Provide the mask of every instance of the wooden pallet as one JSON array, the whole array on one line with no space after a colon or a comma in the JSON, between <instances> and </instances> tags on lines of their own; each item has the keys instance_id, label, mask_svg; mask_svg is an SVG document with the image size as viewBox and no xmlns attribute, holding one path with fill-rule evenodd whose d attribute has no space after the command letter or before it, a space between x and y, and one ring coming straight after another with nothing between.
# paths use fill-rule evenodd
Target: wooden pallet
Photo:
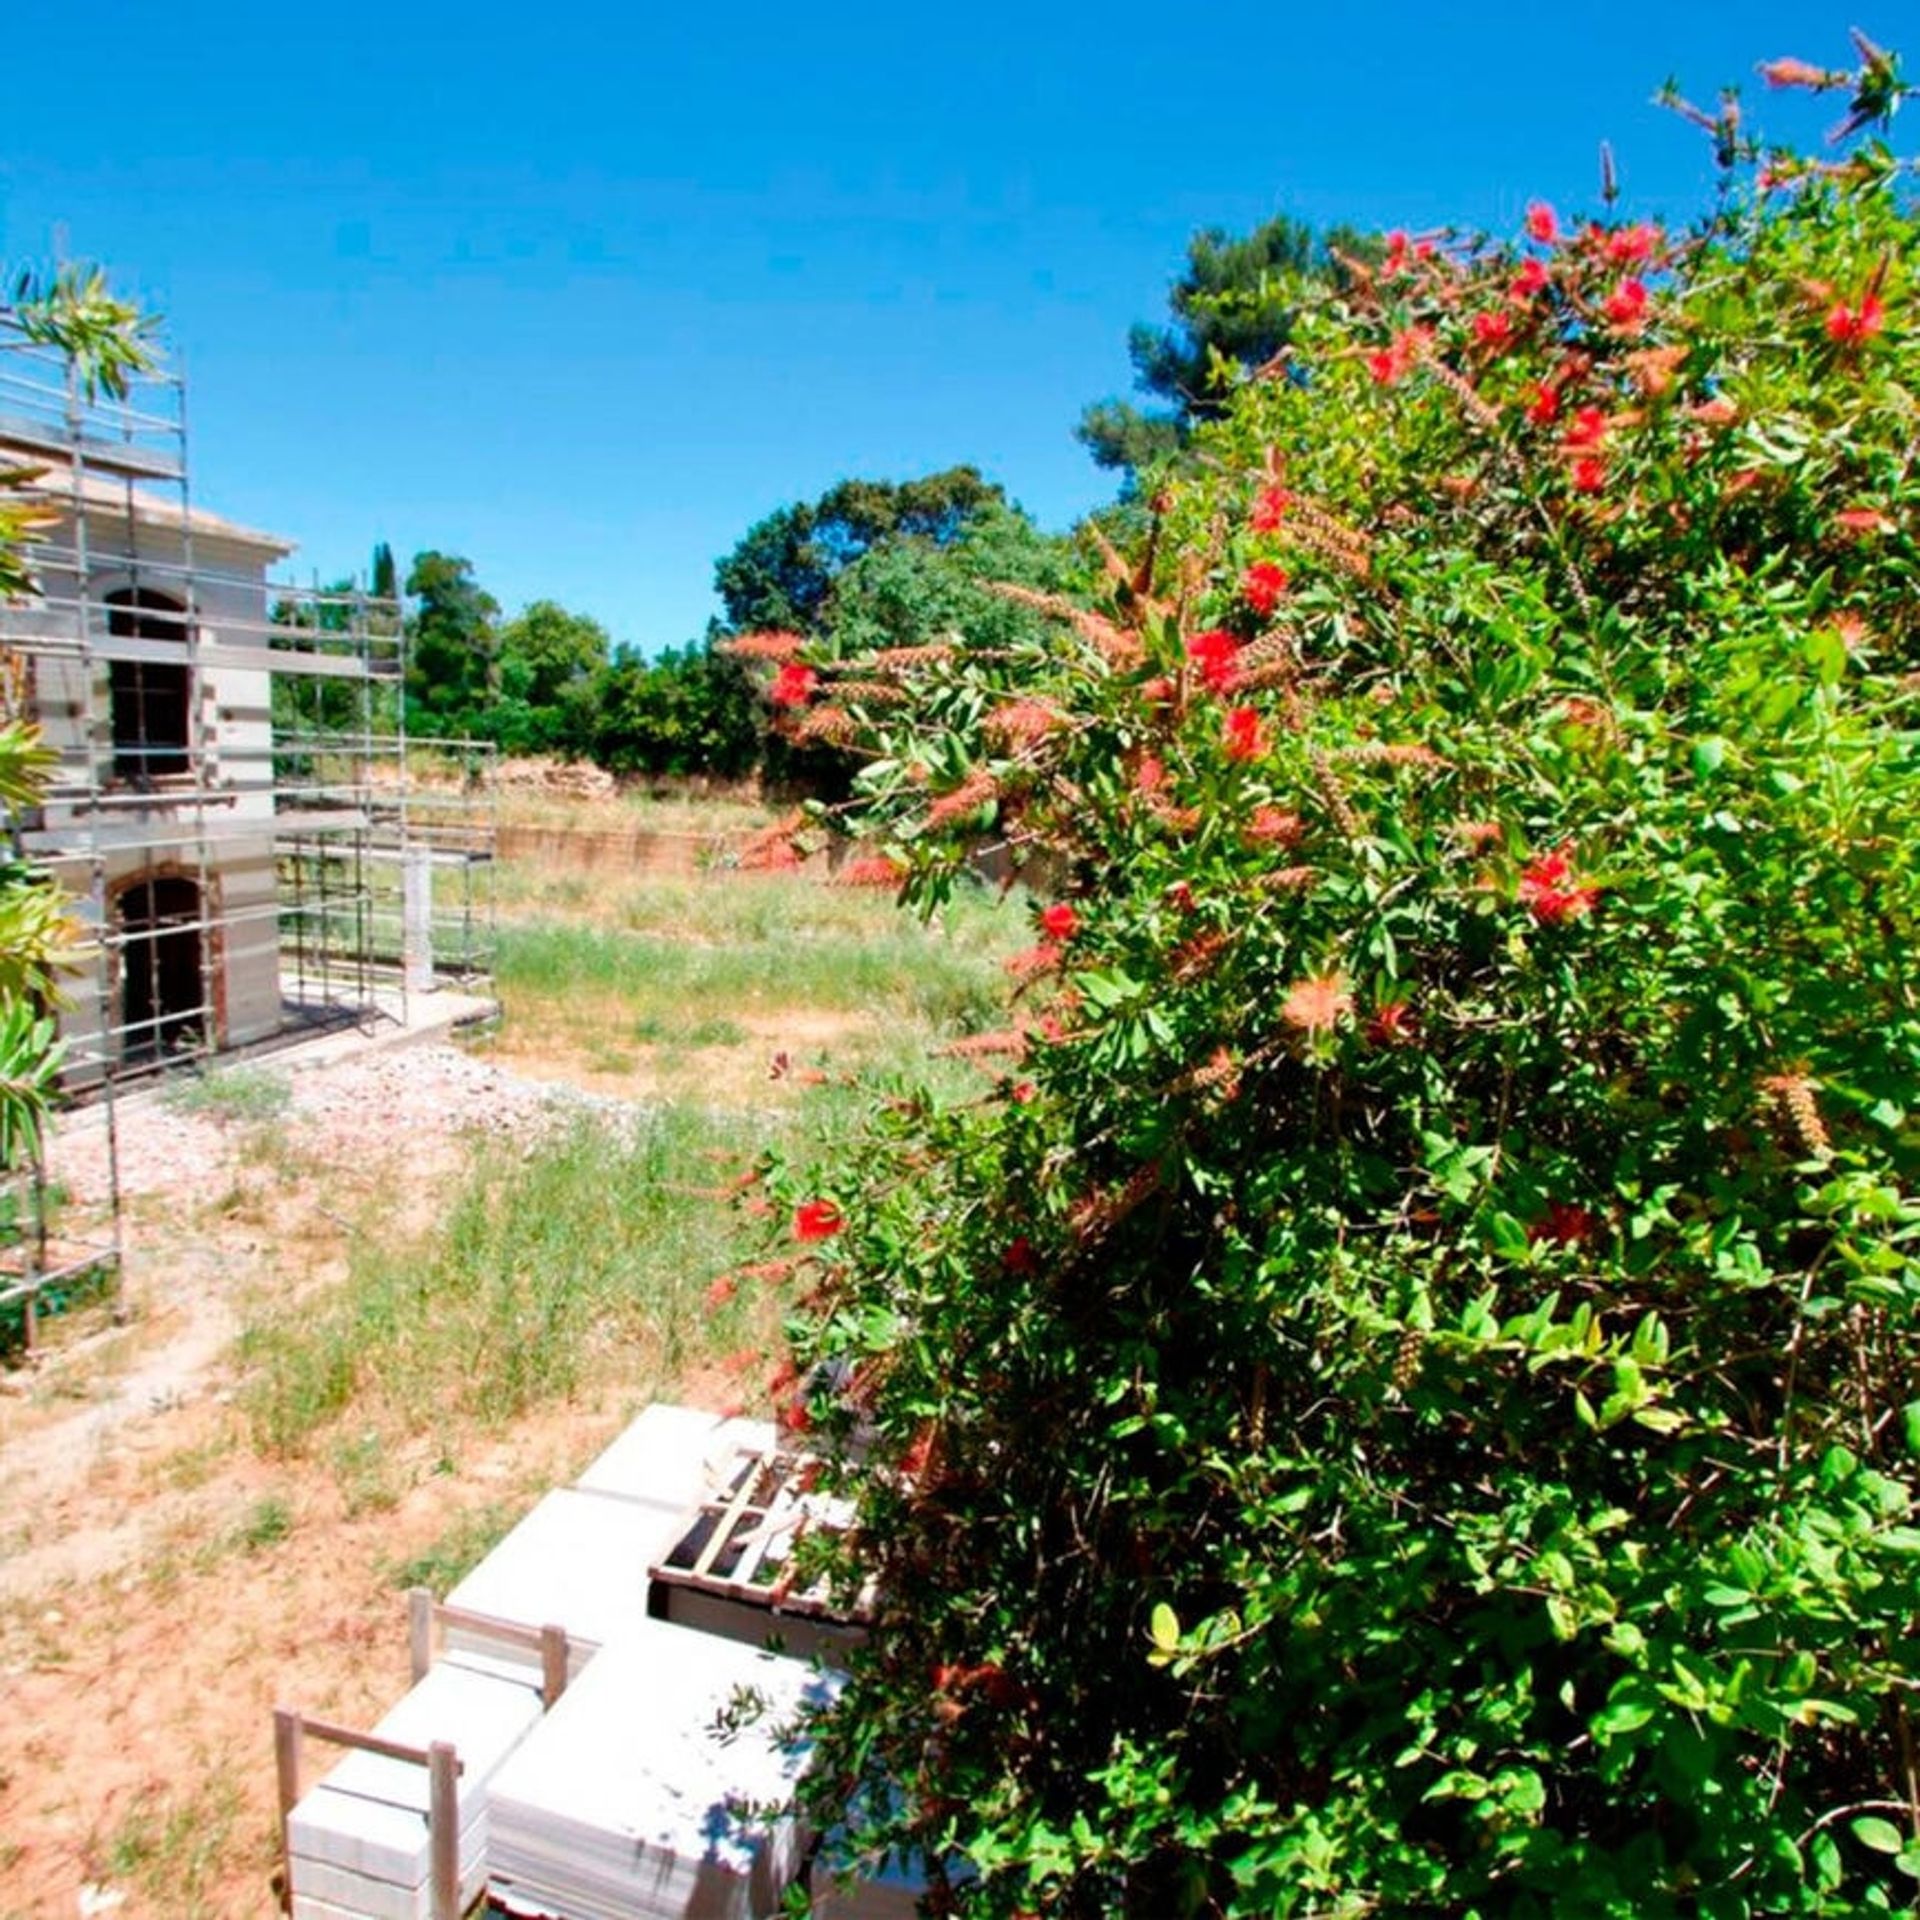
<instances>
[{"instance_id":1,"label":"wooden pallet","mask_svg":"<svg viewBox=\"0 0 1920 1920\"><path fill-rule=\"evenodd\" d=\"M815 1456L776 1447L744 1448L717 1477L717 1490L699 1500L669 1553L651 1569L655 1582L783 1614L847 1625L861 1624L871 1617L876 1592L869 1581L849 1608L834 1601L822 1579L798 1585L794 1563L801 1542L809 1532L844 1526L840 1504L814 1492L821 1465Z\"/></svg>"}]
</instances>

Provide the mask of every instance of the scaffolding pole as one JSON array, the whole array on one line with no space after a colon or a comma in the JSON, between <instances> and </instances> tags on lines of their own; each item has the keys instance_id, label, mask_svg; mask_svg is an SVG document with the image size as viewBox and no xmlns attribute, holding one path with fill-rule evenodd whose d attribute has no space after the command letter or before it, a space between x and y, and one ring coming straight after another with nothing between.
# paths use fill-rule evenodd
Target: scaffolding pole
<instances>
[{"instance_id":1,"label":"scaffolding pole","mask_svg":"<svg viewBox=\"0 0 1920 1920\"><path fill-rule=\"evenodd\" d=\"M219 1054L339 1020L366 1028L407 1014L425 981L407 976L405 866L417 857L435 877L456 865L459 936L433 942L463 987L490 987L494 783L491 750L407 738L403 609L370 597L361 582L306 588L271 577L288 544L200 510L191 483L186 385L175 374L138 375L123 395L95 391L0 304L0 467L31 470L30 495L46 512L23 551L38 592L0 607L0 665L54 757L43 802L5 824L15 856L66 887L88 927L86 966L60 1015L65 1096L97 1103L106 1136L107 1188L95 1258L117 1282L125 1252L120 1190L119 1095L132 1078L205 1065ZM0 1236L0 1306L16 1301L30 1333L44 1289L70 1275L83 1224L57 1206L42 1162L13 1176L15 1221ZM474 932L484 895L487 936Z\"/></svg>"}]
</instances>

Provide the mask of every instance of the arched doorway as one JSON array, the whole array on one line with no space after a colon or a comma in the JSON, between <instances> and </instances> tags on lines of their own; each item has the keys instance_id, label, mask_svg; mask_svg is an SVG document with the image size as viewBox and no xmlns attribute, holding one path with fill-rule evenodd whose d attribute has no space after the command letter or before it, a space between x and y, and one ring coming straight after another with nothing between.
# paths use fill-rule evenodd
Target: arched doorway
<instances>
[{"instance_id":1,"label":"arched doorway","mask_svg":"<svg viewBox=\"0 0 1920 1920\"><path fill-rule=\"evenodd\" d=\"M183 602L145 587L116 591L106 596L109 638L165 642L182 650L180 659L109 659L113 775L137 787L148 787L161 779L190 771L191 673L184 657L187 629Z\"/></svg>"},{"instance_id":2,"label":"arched doorway","mask_svg":"<svg viewBox=\"0 0 1920 1920\"><path fill-rule=\"evenodd\" d=\"M123 1059L130 1062L155 1060L205 1043L208 1027L202 963L205 936L201 892L195 881L179 875L153 875L128 884L119 893L115 909L120 940L120 1012Z\"/></svg>"}]
</instances>

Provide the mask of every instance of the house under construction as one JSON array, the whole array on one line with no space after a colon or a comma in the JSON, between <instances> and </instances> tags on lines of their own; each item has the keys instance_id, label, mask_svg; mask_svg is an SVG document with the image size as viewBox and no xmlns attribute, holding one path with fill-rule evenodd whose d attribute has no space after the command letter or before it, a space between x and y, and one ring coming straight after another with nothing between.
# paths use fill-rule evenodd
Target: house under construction
<instances>
[{"instance_id":1,"label":"house under construction","mask_svg":"<svg viewBox=\"0 0 1920 1920\"><path fill-rule=\"evenodd\" d=\"M55 760L44 805L9 823L15 856L45 870L71 898L88 942L58 1015L67 1092L111 1100L128 1079L326 1025L406 1019L409 998L447 984L485 993L492 966L493 781L485 753L468 743L408 740L404 728L402 618L394 602L274 580L293 543L205 511L190 498L184 385L172 375L141 377L121 397L90 393L57 354L30 341L0 307L0 466L31 471L29 486L45 514L26 555L38 587L30 601L0 605L0 651L12 712L36 721Z\"/></svg>"}]
</instances>

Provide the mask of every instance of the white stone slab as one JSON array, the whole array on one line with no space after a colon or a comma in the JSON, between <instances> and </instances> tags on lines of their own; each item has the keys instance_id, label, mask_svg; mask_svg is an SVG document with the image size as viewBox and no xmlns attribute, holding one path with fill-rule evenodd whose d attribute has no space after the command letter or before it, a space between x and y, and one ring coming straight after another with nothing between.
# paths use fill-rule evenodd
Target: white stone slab
<instances>
[{"instance_id":1,"label":"white stone slab","mask_svg":"<svg viewBox=\"0 0 1920 1920\"><path fill-rule=\"evenodd\" d=\"M598 1646L646 1615L648 1567L669 1547L683 1516L679 1506L569 1489L550 1492L448 1596L448 1605L533 1630L557 1624L570 1636L569 1674L577 1677ZM450 1657L469 1652L521 1663L531 1675L539 1673L539 1649L489 1634L485 1628L448 1624L443 1638Z\"/></svg>"},{"instance_id":2,"label":"white stone slab","mask_svg":"<svg viewBox=\"0 0 1920 1920\"><path fill-rule=\"evenodd\" d=\"M291 1920L368 1920L369 1909L360 1905L343 1907L331 1901L295 1892L291 1902ZM379 1916L379 1920L386 1920L386 1916Z\"/></svg>"},{"instance_id":3,"label":"white stone slab","mask_svg":"<svg viewBox=\"0 0 1920 1920\"><path fill-rule=\"evenodd\" d=\"M293 1882L296 1890L306 1890L310 1870L331 1868L368 1882L377 1881L401 1890L424 1886L429 1873L430 1849L426 1813L338 1791L325 1781L303 1797L290 1819L288 1832ZM461 1837L463 1861L470 1846L478 1850L485 1840L482 1822L476 1819L464 1824ZM324 1872L315 1878L313 1891L323 1894Z\"/></svg>"},{"instance_id":4,"label":"white stone slab","mask_svg":"<svg viewBox=\"0 0 1920 1920\"><path fill-rule=\"evenodd\" d=\"M799 1839L791 1821L754 1822L735 1811L742 1803L777 1804L789 1798L805 1761L773 1744L772 1730L793 1720L804 1700L828 1698L838 1682L803 1665L651 1620L608 1643L593 1664L501 1769L492 1789L490 1854L494 1886L513 1901L564 1913L572 1920L644 1920L655 1915L747 1920L777 1910L782 1888L799 1868ZM762 1716L724 1737L715 1724L748 1690L765 1704Z\"/></svg>"},{"instance_id":5,"label":"white stone slab","mask_svg":"<svg viewBox=\"0 0 1920 1920\"><path fill-rule=\"evenodd\" d=\"M335 1913L353 1916L355 1920L431 1920L431 1888L428 1880L406 1886L329 1863L295 1855L292 1863L297 1915L304 1901L318 1920L330 1920ZM461 1909L464 1913L484 1889L487 1873L483 1818L471 1835L463 1836L461 1852Z\"/></svg>"},{"instance_id":6,"label":"white stone slab","mask_svg":"<svg viewBox=\"0 0 1920 1920\"><path fill-rule=\"evenodd\" d=\"M431 1853L428 1819L430 1780L426 1766L350 1749L292 1811L288 1831L292 1891L338 1904L357 1885L362 1912L405 1920L414 1913L429 1878ZM462 1877L478 1887L484 1878L489 1782L507 1755L541 1718L538 1688L523 1677L507 1679L444 1662L435 1666L374 1729L382 1737L424 1750L439 1740L452 1744L462 1768L456 1789Z\"/></svg>"},{"instance_id":7,"label":"white stone slab","mask_svg":"<svg viewBox=\"0 0 1920 1920\"><path fill-rule=\"evenodd\" d=\"M438 1740L452 1744L462 1765L458 1793L462 1826L484 1807L486 1783L506 1756L541 1718L542 1706L536 1684L475 1671L457 1661L441 1661L378 1724L375 1731L383 1738L424 1750ZM366 1752L348 1751L326 1777L326 1784L339 1791L426 1813L430 1796L429 1773L426 1767Z\"/></svg>"},{"instance_id":8,"label":"white stone slab","mask_svg":"<svg viewBox=\"0 0 1920 1920\"><path fill-rule=\"evenodd\" d=\"M722 1424L719 1416L688 1407L655 1403L642 1412L608 1448L582 1473L575 1484L581 1490L678 1506L692 1505L701 1495L710 1463L709 1455Z\"/></svg>"}]
</instances>

